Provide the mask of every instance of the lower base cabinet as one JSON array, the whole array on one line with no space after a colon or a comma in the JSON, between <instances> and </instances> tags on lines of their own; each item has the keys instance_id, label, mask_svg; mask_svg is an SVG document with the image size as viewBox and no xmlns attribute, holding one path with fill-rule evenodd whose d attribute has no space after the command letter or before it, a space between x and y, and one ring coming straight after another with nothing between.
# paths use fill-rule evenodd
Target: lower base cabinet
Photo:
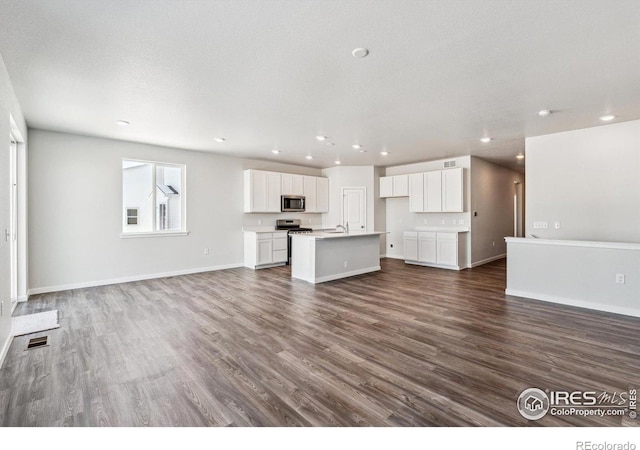
<instances>
[{"instance_id":1,"label":"lower base cabinet","mask_svg":"<svg viewBox=\"0 0 640 450\"><path fill-rule=\"evenodd\" d=\"M250 232L244 231L244 266L253 269L258 269L276 266L286 264L288 256L287 251L287 232Z\"/></svg>"},{"instance_id":2,"label":"lower base cabinet","mask_svg":"<svg viewBox=\"0 0 640 450\"><path fill-rule=\"evenodd\" d=\"M466 233L458 232L412 231L406 231L403 236L404 248L404 258L406 263L457 270L466 269Z\"/></svg>"}]
</instances>

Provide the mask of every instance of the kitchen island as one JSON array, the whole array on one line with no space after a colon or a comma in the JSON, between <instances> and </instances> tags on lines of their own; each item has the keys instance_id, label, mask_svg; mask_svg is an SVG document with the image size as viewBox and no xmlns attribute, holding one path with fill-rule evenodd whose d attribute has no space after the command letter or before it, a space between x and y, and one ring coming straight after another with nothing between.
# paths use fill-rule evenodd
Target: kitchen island
<instances>
[{"instance_id":1,"label":"kitchen island","mask_svg":"<svg viewBox=\"0 0 640 450\"><path fill-rule=\"evenodd\" d=\"M292 250L291 273L293 278L304 280L314 284L353 276L380 270L380 235L385 232L352 232L322 231L305 234L298 234L292 235Z\"/></svg>"}]
</instances>

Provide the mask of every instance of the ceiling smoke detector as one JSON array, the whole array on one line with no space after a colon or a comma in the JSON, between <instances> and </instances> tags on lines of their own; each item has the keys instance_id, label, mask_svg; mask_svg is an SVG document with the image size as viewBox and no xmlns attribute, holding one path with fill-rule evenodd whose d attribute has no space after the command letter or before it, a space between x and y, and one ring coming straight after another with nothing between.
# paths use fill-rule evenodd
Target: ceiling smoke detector
<instances>
[{"instance_id":1,"label":"ceiling smoke detector","mask_svg":"<svg viewBox=\"0 0 640 450\"><path fill-rule=\"evenodd\" d=\"M323 141L327 139L327 137L325 136L320 135L316 136L316 138L318 141Z\"/></svg>"},{"instance_id":2,"label":"ceiling smoke detector","mask_svg":"<svg viewBox=\"0 0 640 450\"><path fill-rule=\"evenodd\" d=\"M355 48L352 52L352 56L356 58L364 58L369 55L369 50L365 48Z\"/></svg>"},{"instance_id":3,"label":"ceiling smoke detector","mask_svg":"<svg viewBox=\"0 0 640 450\"><path fill-rule=\"evenodd\" d=\"M116 124L122 126L126 126L130 125L130 122L125 120L118 120L117 119Z\"/></svg>"},{"instance_id":4,"label":"ceiling smoke detector","mask_svg":"<svg viewBox=\"0 0 640 450\"><path fill-rule=\"evenodd\" d=\"M538 115L541 117L545 117L550 115L552 112L551 110L546 109L538 111Z\"/></svg>"},{"instance_id":5,"label":"ceiling smoke detector","mask_svg":"<svg viewBox=\"0 0 640 450\"><path fill-rule=\"evenodd\" d=\"M215 141L219 143L221 143L225 142L226 139L222 137L215 137L214 140Z\"/></svg>"}]
</instances>

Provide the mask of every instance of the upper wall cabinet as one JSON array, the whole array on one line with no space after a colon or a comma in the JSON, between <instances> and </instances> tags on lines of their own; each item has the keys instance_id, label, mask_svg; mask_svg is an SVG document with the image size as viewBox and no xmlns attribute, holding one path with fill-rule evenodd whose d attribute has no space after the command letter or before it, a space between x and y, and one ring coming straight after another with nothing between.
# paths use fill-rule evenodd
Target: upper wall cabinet
<instances>
[{"instance_id":1,"label":"upper wall cabinet","mask_svg":"<svg viewBox=\"0 0 640 450\"><path fill-rule=\"evenodd\" d=\"M327 178L256 170L244 170L244 212L251 213L281 213L280 195L304 195L306 199L306 213L327 213L329 208L329 184Z\"/></svg>"},{"instance_id":2,"label":"upper wall cabinet","mask_svg":"<svg viewBox=\"0 0 640 450\"><path fill-rule=\"evenodd\" d=\"M395 176L381 177L379 186L380 198L397 197L405 197L409 196L409 175L397 175Z\"/></svg>"},{"instance_id":3,"label":"upper wall cabinet","mask_svg":"<svg viewBox=\"0 0 640 450\"><path fill-rule=\"evenodd\" d=\"M303 176L303 191L302 195L304 195L306 203L305 207L307 213L321 213L328 212L329 197L328 184L328 178L310 176Z\"/></svg>"},{"instance_id":4,"label":"upper wall cabinet","mask_svg":"<svg viewBox=\"0 0 640 450\"><path fill-rule=\"evenodd\" d=\"M442 171L442 212L463 212L463 169L461 168Z\"/></svg>"},{"instance_id":5,"label":"upper wall cabinet","mask_svg":"<svg viewBox=\"0 0 640 450\"><path fill-rule=\"evenodd\" d=\"M304 195L304 176L295 174L283 173L282 172L281 177L282 182L281 195Z\"/></svg>"},{"instance_id":6,"label":"upper wall cabinet","mask_svg":"<svg viewBox=\"0 0 640 450\"><path fill-rule=\"evenodd\" d=\"M244 212L256 212L267 213L280 212L281 180L281 174L276 172L271 172L255 170L245 170L244 175Z\"/></svg>"},{"instance_id":7,"label":"upper wall cabinet","mask_svg":"<svg viewBox=\"0 0 640 450\"><path fill-rule=\"evenodd\" d=\"M409 176L409 208L411 212L463 212L464 205L463 198L463 168L445 170L411 174Z\"/></svg>"}]
</instances>

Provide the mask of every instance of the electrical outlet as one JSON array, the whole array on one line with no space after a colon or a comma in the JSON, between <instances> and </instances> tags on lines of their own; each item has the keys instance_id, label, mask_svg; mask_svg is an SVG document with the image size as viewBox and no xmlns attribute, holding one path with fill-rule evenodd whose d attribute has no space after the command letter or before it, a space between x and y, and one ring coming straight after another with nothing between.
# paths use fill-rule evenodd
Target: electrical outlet
<instances>
[{"instance_id":1,"label":"electrical outlet","mask_svg":"<svg viewBox=\"0 0 640 450\"><path fill-rule=\"evenodd\" d=\"M441 221L441 225L442 223L444 226L445 222L445 219L442 219Z\"/></svg>"},{"instance_id":2,"label":"electrical outlet","mask_svg":"<svg viewBox=\"0 0 640 450\"><path fill-rule=\"evenodd\" d=\"M0 301L0 316L1 318L4 314L4 301Z\"/></svg>"},{"instance_id":3,"label":"electrical outlet","mask_svg":"<svg viewBox=\"0 0 640 450\"><path fill-rule=\"evenodd\" d=\"M560 229L561 227L561 226L560 222L554 222L554 228L556 229Z\"/></svg>"},{"instance_id":4,"label":"electrical outlet","mask_svg":"<svg viewBox=\"0 0 640 450\"><path fill-rule=\"evenodd\" d=\"M493 241L492 244L493 247L495 247L495 241Z\"/></svg>"},{"instance_id":5,"label":"electrical outlet","mask_svg":"<svg viewBox=\"0 0 640 450\"><path fill-rule=\"evenodd\" d=\"M428 219L424 219L423 223L426 225L428 224Z\"/></svg>"},{"instance_id":6,"label":"electrical outlet","mask_svg":"<svg viewBox=\"0 0 640 450\"><path fill-rule=\"evenodd\" d=\"M617 284L625 284L625 275L623 274L616 274L615 280Z\"/></svg>"},{"instance_id":7,"label":"electrical outlet","mask_svg":"<svg viewBox=\"0 0 640 450\"><path fill-rule=\"evenodd\" d=\"M346 269L348 266L348 262L346 261L344 261L344 268Z\"/></svg>"},{"instance_id":8,"label":"electrical outlet","mask_svg":"<svg viewBox=\"0 0 640 450\"><path fill-rule=\"evenodd\" d=\"M260 218L258 221L258 225L262 225L262 221Z\"/></svg>"},{"instance_id":9,"label":"electrical outlet","mask_svg":"<svg viewBox=\"0 0 640 450\"><path fill-rule=\"evenodd\" d=\"M204 248L204 255L209 255L209 248Z\"/></svg>"}]
</instances>

